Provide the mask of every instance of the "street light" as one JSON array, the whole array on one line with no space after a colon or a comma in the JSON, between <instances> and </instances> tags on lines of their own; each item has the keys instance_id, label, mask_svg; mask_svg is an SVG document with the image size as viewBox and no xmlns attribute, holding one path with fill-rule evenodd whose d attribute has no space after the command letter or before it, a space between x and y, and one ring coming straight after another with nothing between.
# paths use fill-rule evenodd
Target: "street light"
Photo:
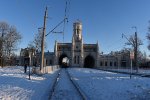
<instances>
[{"instance_id":1,"label":"street light","mask_svg":"<svg viewBox=\"0 0 150 100\"><path fill-rule=\"evenodd\" d=\"M31 65L34 65L32 64L33 62L33 57L34 53L32 52L34 52L33 48L31 48L28 50L32 53L30 55L30 59L29 72L29 81L31 79L30 76L31 76L30 69Z\"/></svg>"},{"instance_id":2,"label":"street light","mask_svg":"<svg viewBox=\"0 0 150 100\"><path fill-rule=\"evenodd\" d=\"M129 49L130 62L130 68L131 66L130 71L130 78L131 80L132 70L132 65L133 67L132 62L132 61L134 58L134 52L131 52ZM125 36L127 35L122 34L122 39L124 36L126 40L134 47L134 44ZM135 28L137 27L133 27L131 28Z\"/></svg>"},{"instance_id":3,"label":"street light","mask_svg":"<svg viewBox=\"0 0 150 100\"><path fill-rule=\"evenodd\" d=\"M130 78L131 80L132 70L132 61L134 58L134 52L131 52L130 50L130 54L131 66L130 74Z\"/></svg>"}]
</instances>

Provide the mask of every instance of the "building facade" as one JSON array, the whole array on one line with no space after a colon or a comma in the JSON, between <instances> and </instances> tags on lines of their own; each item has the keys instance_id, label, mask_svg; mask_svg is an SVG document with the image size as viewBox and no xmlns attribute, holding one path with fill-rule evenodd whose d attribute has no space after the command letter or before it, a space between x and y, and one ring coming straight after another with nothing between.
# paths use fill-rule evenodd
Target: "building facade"
<instances>
[{"instance_id":1,"label":"building facade","mask_svg":"<svg viewBox=\"0 0 150 100\"><path fill-rule=\"evenodd\" d=\"M98 57L99 53L99 48L98 43L94 44L85 44L83 43L82 28L82 23L79 21L78 21L73 24L73 32L72 43L61 43L56 41L55 44L54 50L55 60L55 64L59 64L60 65L62 64L62 60L65 56L66 57L69 59L69 66L76 67L96 67L98 63L99 55Z\"/></svg>"},{"instance_id":2,"label":"building facade","mask_svg":"<svg viewBox=\"0 0 150 100\"><path fill-rule=\"evenodd\" d=\"M101 68L106 69L110 69L113 68L111 69L126 68L130 68L131 64L131 62L129 50L125 49L124 50L113 52L112 52L108 54L100 54L99 59L99 63L98 67Z\"/></svg>"},{"instance_id":3,"label":"building facade","mask_svg":"<svg viewBox=\"0 0 150 100\"><path fill-rule=\"evenodd\" d=\"M78 21L73 24L73 31L72 42L70 43L63 43L56 41L55 42L54 48L54 52L45 52L45 66L56 65L60 65L60 67L63 63L63 59L66 58L70 61L66 63L68 63L67 65L71 67L81 67L94 68L98 67L99 68L112 68L125 67L130 66L130 61L129 52L128 50L124 50L117 52L112 52L109 54L101 54L99 49L99 45L98 42L94 44L85 44L83 40L82 31L82 23L79 21ZM40 53L36 53L35 58L36 64L40 65ZM31 58L30 55L31 54L29 50L29 56L24 56L30 58ZM21 59L24 60L24 58ZM22 51L24 51L23 49Z\"/></svg>"}]
</instances>

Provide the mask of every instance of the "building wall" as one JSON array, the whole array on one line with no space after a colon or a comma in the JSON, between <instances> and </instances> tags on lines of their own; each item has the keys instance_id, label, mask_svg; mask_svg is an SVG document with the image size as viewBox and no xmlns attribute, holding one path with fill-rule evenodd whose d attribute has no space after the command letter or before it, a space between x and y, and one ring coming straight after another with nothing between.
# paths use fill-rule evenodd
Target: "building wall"
<instances>
[{"instance_id":1,"label":"building wall","mask_svg":"<svg viewBox=\"0 0 150 100\"><path fill-rule=\"evenodd\" d=\"M117 68L118 64L118 62L117 57L113 56L110 56L106 55L108 56L104 55L100 55L99 60L99 62L98 67L101 68L107 69L108 68Z\"/></svg>"}]
</instances>

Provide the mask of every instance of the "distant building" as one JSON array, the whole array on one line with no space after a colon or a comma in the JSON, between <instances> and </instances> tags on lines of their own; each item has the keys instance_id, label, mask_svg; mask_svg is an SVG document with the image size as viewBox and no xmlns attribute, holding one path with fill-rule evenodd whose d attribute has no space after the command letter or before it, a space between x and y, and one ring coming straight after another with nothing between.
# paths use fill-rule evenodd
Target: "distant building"
<instances>
[{"instance_id":1,"label":"distant building","mask_svg":"<svg viewBox=\"0 0 150 100\"><path fill-rule=\"evenodd\" d=\"M122 51L115 52L111 52L111 53L106 55L102 54L101 54L99 58L100 64L99 62L99 67L104 68L117 68L119 67L122 68L120 67L125 68L129 68L130 66L131 61L130 63L130 58L129 51L127 50L120 50Z\"/></svg>"},{"instance_id":2,"label":"distant building","mask_svg":"<svg viewBox=\"0 0 150 100\"><path fill-rule=\"evenodd\" d=\"M35 49L31 48L23 48L25 49L22 48L20 52L20 64L18 64L24 66L26 64L32 66L34 65L36 61L35 62L36 58L35 60L36 56L35 57L36 52Z\"/></svg>"},{"instance_id":3,"label":"distant building","mask_svg":"<svg viewBox=\"0 0 150 100\"><path fill-rule=\"evenodd\" d=\"M55 65L54 61L55 55L54 57L54 52L48 52L50 51L44 53L45 61L44 59L45 63L45 66L48 66ZM36 56L37 66L40 66L41 58L41 53L37 53Z\"/></svg>"}]
</instances>

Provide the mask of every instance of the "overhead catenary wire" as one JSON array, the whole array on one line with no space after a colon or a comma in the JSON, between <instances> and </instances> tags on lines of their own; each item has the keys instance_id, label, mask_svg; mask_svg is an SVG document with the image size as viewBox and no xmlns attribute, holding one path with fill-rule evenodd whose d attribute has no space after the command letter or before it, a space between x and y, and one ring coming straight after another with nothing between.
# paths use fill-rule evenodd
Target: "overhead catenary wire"
<instances>
[{"instance_id":1,"label":"overhead catenary wire","mask_svg":"<svg viewBox=\"0 0 150 100\"><path fill-rule=\"evenodd\" d=\"M48 36L49 34L54 32L54 30L64 22L64 20L68 19L66 18L64 19L59 23L50 31L44 36Z\"/></svg>"},{"instance_id":2,"label":"overhead catenary wire","mask_svg":"<svg viewBox=\"0 0 150 100\"><path fill-rule=\"evenodd\" d=\"M64 42L64 34L65 30L66 20L64 20L63 33L63 44ZM66 17L67 7L67 1L66 1L65 14L64 19L68 17Z\"/></svg>"},{"instance_id":3,"label":"overhead catenary wire","mask_svg":"<svg viewBox=\"0 0 150 100\"><path fill-rule=\"evenodd\" d=\"M52 33L63 33L63 43L64 41L64 34L65 30L66 20L68 22L67 12L68 10L68 6L67 8L68 4L66 0L65 13L65 15L63 20L59 23L50 31L45 35L45 37ZM59 32L55 32L55 29L61 25L62 24L64 23L63 30ZM70 2L69 3L70 5Z\"/></svg>"},{"instance_id":4,"label":"overhead catenary wire","mask_svg":"<svg viewBox=\"0 0 150 100\"><path fill-rule=\"evenodd\" d=\"M70 12L70 4L71 0L68 0L67 11L67 15L68 13L67 17L69 20ZM68 22L68 21L67 20L67 22Z\"/></svg>"}]
</instances>

